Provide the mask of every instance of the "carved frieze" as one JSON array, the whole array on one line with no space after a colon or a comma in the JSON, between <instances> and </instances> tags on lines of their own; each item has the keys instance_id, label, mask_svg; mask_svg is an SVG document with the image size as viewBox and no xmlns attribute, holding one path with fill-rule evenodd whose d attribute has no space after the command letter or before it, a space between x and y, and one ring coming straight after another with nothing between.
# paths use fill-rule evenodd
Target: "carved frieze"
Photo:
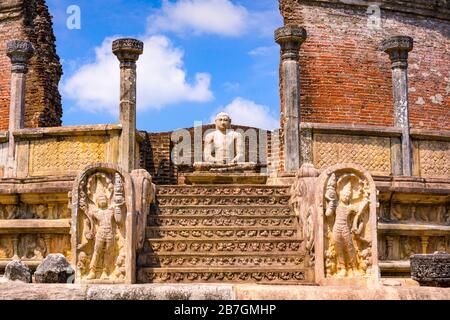
<instances>
[{"instance_id":1,"label":"carved frieze","mask_svg":"<svg viewBox=\"0 0 450 320\"><path fill-rule=\"evenodd\" d=\"M75 174L82 170L88 165L92 163L107 162L107 150L108 138L104 136L77 136L75 137L66 137L62 139L48 139L31 141L30 146L29 172L31 176L47 176Z\"/></svg>"},{"instance_id":2,"label":"carved frieze","mask_svg":"<svg viewBox=\"0 0 450 320\"><path fill-rule=\"evenodd\" d=\"M199 238L214 239L229 238L231 237L235 239L248 238L267 238L269 237L282 238L297 237L297 228L282 228L274 229L270 228L252 229L253 228L237 229L232 228L226 229L222 228L212 229L189 229L177 230L171 229L149 228L147 231L147 237L152 238L184 239L191 238Z\"/></svg>"},{"instance_id":3,"label":"carved frieze","mask_svg":"<svg viewBox=\"0 0 450 320\"><path fill-rule=\"evenodd\" d=\"M270 206L261 206L249 208L250 207L222 208L199 208L194 206L190 207L182 206L184 207L165 207L155 208L152 213L161 217L170 216L194 216L217 217L239 217L243 216L266 217L268 218L274 216L289 216L292 210L288 207L275 208Z\"/></svg>"},{"instance_id":4,"label":"carved frieze","mask_svg":"<svg viewBox=\"0 0 450 320\"><path fill-rule=\"evenodd\" d=\"M171 218L149 218L149 226L158 227L172 227L176 226L193 227L220 227L224 226L253 227L279 227L277 226L291 227L295 225L294 217L282 217L278 218L270 217L261 217L239 218L235 217L225 218L199 218L185 217L181 218L173 215Z\"/></svg>"},{"instance_id":5,"label":"carved frieze","mask_svg":"<svg viewBox=\"0 0 450 320\"><path fill-rule=\"evenodd\" d=\"M175 256L165 255L152 255L146 257L144 264L150 267L200 267L198 266L207 267L247 267L251 266L280 267L284 266L289 267L301 266L303 262L302 257L293 255L289 256L236 256L195 256L193 257L189 255L184 256L180 255Z\"/></svg>"},{"instance_id":6,"label":"carved frieze","mask_svg":"<svg viewBox=\"0 0 450 320\"><path fill-rule=\"evenodd\" d=\"M179 241L161 240L157 241L154 239L150 239L148 245L152 252L159 253L177 253L192 252L197 253L226 252L247 252L251 253L262 252L282 253L287 252L298 252L300 249L300 243L297 241L278 240L266 241L220 241L216 240L204 241L200 240L196 241L192 240Z\"/></svg>"},{"instance_id":7,"label":"carved frieze","mask_svg":"<svg viewBox=\"0 0 450 320\"><path fill-rule=\"evenodd\" d=\"M242 195L243 196L247 195L252 196L284 196L289 195L288 189L284 188L269 187L259 186L233 186L220 188L210 187L204 187L192 186L186 187L175 186L171 187L166 187L158 189L158 195L189 195L212 196L216 195L219 196L227 195L238 196Z\"/></svg>"},{"instance_id":8,"label":"carved frieze","mask_svg":"<svg viewBox=\"0 0 450 320\"><path fill-rule=\"evenodd\" d=\"M10 234L0 235L0 261L5 260L20 259L28 261L42 261L49 253L61 253L70 258L71 254L70 241L69 235L59 234L36 234L31 233L27 234Z\"/></svg>"},{"instance_id":9,"label":"carved frieze","mask_svg":"<svg viewBox=\"0 0 450 320\"><path fill-rule=\"evenodd\" d=\"M297 270L293 271L272 271L270 272L262 270L242 271L237 270L220 272L189 272L185 271L175 272L163 272L165 271L155 272L151 270L142 269L139 275L139 281L146 283L152 282L156 283L171 282L253 282L285 282L289 281L294 283L305 280L305 272Z\"/></svg>"},{"instance_id":10,"label":"carved frieze","mask_svg":"<svg viewBox=\"0 0 450 320\"><path fill-rule=\"evenodd\" d=\"M317 210L319 224L316 239L316 276L320 282L324 280L335 278L341 279L348 278L358 278L378 280L379 276L378 267L376 219L376 190L374 182L370 174L360 166L355 164L342 164L326 169L319 178L317 193Z\"/></svg>"},{"instance_id":11,"label":"carved frieze","mask_svg":"<svg viewBox=\"0 0 450 320\"><path fill-rule=\"evenodd\" d=\"M379 214L380 220L385 222L419 224L425 224L446 225L450 224L450 205L445 203L438 203L434 204L430 203L421 203L413 202L411 203L386 201L381 203L379 210Z\"/></svg>"},{"instance_id":12,"label":"carved frieze","mask_svg":"<svg viewBox=\"0 0 450 320\"><path fill-rule=\"evenodd\" d=\"M373 174L382 175L390 175L392 171L391 162L390 139L385 137L359 136L346 135L314 134L314 164L316 168L323 169L341 163L353 163L358 164L365 168Z\"/></svg>"},{"instance_id":13,"label":"carved frieze","mask_svg":"<svg viewBox=\"0 0 450 320\"><path fill-rule=\"evenodd\" d=\"M272 196L250 197L223 196L221 197L188 197L178 196L180 197L172 196L159 196L158 201L159 205L164 206L196 206L241 205L287 205L289 201L289 197L276 197Z\"/></svg>"},{"instance_id":14,"label":"carved frieze","mask_svg":"<svg viewBox=\"0 0 450 320\"><path fill-rule=\"evenodd\" d=\"M380 236L379 247L379 260L396 261L409 261L412 254L430 254L437 251L442 252L448 252L450 249L450 236L444 236L446 235L439 236L401 235L397 234L383 235Z\"/></svg>"},{"instance_id":15,"label":"carved frieze","mask_svg":"<svg viewBox=\"0 0 450 320\"><path fill-rule=\"evenodd\" d=\"M53 203L31 204L21 203L17 205L0 205L0 220L5 219L46 219L50 220L57 219L66 219L70 217L70 213L66 203Z\"/></svg>"}]
</instances>

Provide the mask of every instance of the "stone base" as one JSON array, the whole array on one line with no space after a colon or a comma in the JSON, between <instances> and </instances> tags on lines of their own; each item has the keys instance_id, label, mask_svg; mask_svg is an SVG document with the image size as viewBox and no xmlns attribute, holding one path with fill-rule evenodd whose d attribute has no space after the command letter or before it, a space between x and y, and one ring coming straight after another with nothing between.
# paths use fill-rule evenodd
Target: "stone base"
<instances>
[{"instance_id":1,"label":"stone base","mask_svg":"<svg viewBox=\"0 0 450 320\"><path fill-rule=\"evenodd\" d=\"M267 175L251 173L223 173L201 172L193 172L195 173L184 174L182 180L184 180L184 183L190 185L220 184L266 184L268 177Z\"/></svg>"},{"instance_id":2,"label":"stone base","mask_svg":"<svg viewBox=\"0 0 450 320\"><path fill-rule=\"evenodd\" d=\"M397 287L387 286L381 286L374 288L351 286L341 286L337 287L329 286L265 285L211 284L186 285L182 284L164 285L153 284L137 285L83 285L49 284L43 285L35 284L3 283L0 278L0 299L5 300L450 300L450 289L444 288L434 288L401 286Z\"/></svg>"},{"instance_id":3,"label":"stone base","mask_svg":"<svg viewBox=\"0 0 450 320\"><path fill-rule=\"evenodd\" d=\"M295 177L295 173L286 173L282 172L280 173L276 173L276 175L268 177L267 183L268 185L279 186L290 186L294 184L296 178Z\"/></svg>"}]
</instances>

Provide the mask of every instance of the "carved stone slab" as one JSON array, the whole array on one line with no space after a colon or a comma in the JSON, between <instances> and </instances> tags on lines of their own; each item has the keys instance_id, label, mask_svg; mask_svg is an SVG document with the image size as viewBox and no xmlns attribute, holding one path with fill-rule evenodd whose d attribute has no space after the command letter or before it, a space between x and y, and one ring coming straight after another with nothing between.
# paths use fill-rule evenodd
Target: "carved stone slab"
<instances>
[{"instance_id":1,"label":"carved stone slab","mask_svg":"<svg viewBox=\"0 0 450 320\"><path fill-rule=\"evenodd\" d=\"M315 207L315 192L319 171L311 164L302 164L302 167L297 171L295 181L290 190L291 197L289 203L293 208L301 227L301 233L304 240L303 243L304 249L308 256L308 260L307 263L309 267L314 267L315 259L314 246L315 248L315 233L316 233L314 220L316 222Z\"/></svg>"},{"instance_id":2,"label":"carved stone slab","mask_svg":"<svg viewBox=\"0 0 450 320\"><path fill-rule=\"evenodd\" d=\"M136 251L136 214L134 208L134 191L131 176L116 165L100 163L88 166L78 177L74 184L72 195L72 240L73 264L76 269L76 283L83 283L88 282L95 283L134 283L135 279Z\"/></svg>"},{"instance_id":3,"label":"carved stone slab","mask_svg":"<svg viewBox=\"0 0 450 320\"><path fill-rule=\"evenodd\" d=\"M412 279L419 282L421 286L450 287L450 254L441 252L437 252L434 254L418 254L411 256L411 273Z\"/></svg>"},{"instance_id":4,"label":"carved stone slab","mask_svg":"<svg viewBox=\"0 0 450 320\"><path fill-rule=\"evenodd\" d=\"M318 180L316 195L316 210L318 227L315 239L316 273L316 281L321 284L359 284L376 285L379 280L377 237L377 220L376 216L377 200L377 193L374 181L369 172L359 165L353 164L338 164L323 171Z\"/></svg>"}]
</instances>

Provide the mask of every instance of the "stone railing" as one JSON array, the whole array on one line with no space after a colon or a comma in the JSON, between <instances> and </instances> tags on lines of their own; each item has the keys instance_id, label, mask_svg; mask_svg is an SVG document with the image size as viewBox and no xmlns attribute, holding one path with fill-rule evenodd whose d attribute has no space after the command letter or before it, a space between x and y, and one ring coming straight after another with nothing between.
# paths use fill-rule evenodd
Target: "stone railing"
<instances>
[{"instance_id":1,"label":"stone railing","mask_svg":"<svg viewBox=\"0 0 450 320\"><path fill-rule=\"evenodd\" d=\"M104 162L117 164L119 151L119 139L121 128L119 125L95 125L91 126L57 127L51 128L21 129L13 132L17 152L13 172L6 177L24 179L22 178L53 176L76 176L80 170L84 169L88 165L93 163ZM6 168L6 142L0 145L0 158L1 162Z\"/></svg>"},{"instance_id":2,"label":"stone railing","mask_svg":"<svg viewBox=\"0 0 450 320\"><path fill-rule=\"evenodd\" d=\"M361 165L368 170L375 176L402 176L401 130L391 127L357 126L301 123L302 163L313 163L316 168L321 170L339 163L353 163ZM413 176L427 178L450 179L450 132L438 132L413 129L411 133L413 148Z\"/></svg>"}]
</instances>

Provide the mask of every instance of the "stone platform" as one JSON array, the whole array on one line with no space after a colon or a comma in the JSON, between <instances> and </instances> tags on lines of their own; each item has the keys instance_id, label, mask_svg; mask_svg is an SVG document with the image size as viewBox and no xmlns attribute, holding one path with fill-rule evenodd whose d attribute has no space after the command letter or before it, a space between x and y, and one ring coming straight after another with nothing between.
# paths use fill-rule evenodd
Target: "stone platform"
<instances>
[{"instance_id":1,"label":"stone platform","mask_svg":"<svg viewBox=\"0 0 450 320\"><path fill-rule=\"evenodd\" d=\"M268 177L267 175L254 173L255 172L243 173L217 173L213 174L209 172L196 172L184 174L182 180L184 184L191 185L220 184L266 184Z\"/></svg>"},{"instance_id":2,"label":"stone platform","mask_svg":"<svg viewBox=\"0 0 450 320\"><path fill-rule=\"evenodd\" d=\"M6 283L0 283L0 299L5 300L450 300L450 288L441 288L406 286L381 286L377 288L349 287L279 285L197 284L166 284L118 285L49 285Z\"/></svg>"}]
</instances>

